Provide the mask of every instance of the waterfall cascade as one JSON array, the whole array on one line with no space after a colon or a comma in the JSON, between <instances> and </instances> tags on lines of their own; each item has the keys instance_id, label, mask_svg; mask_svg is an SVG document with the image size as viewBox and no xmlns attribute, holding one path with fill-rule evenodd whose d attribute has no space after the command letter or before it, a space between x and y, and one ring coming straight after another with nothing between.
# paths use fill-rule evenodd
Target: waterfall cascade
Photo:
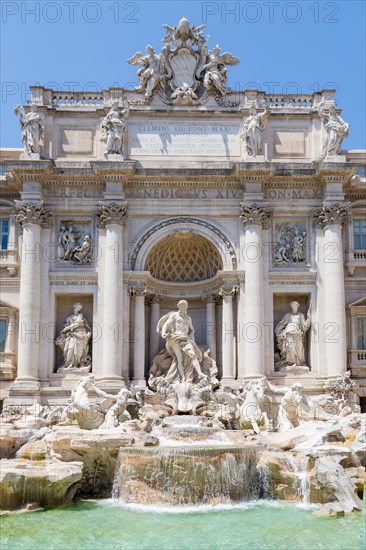
<instances>
[{"instance_id":1,"label":"waterfall cascade","mask_svg":"<svg viewBox=\"0 0 366 550\"><path fill-rule=\"evenodd\" d=\"M261 488L260 477L256 467L257 457L257 451L256 446L185 446L177 447L140 448L136 449L120 448L118 462L119 466L116 472L113 489L113 497L127 503L180 505L187 504L214 504L220 502L232 502L257 498L261 497Z\"/></svg>"}]
</instances>

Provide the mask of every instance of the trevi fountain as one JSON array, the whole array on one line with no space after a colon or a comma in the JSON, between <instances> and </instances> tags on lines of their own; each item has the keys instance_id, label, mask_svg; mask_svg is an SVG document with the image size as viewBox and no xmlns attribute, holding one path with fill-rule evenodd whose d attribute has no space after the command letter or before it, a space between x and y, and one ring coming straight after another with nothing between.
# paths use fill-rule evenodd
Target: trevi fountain
<instances>
[{"instance_id":1,"label":"trevi fountain","mask_svg":"<svg viewBox=\"0 0 366 550\"><path fill-rule=\"evenodd\" d=\"M217 45L209 49L203 28L183 18L175 27L166 26L160 54L150 44L127 61L137 68L138 85L133 91L115 87L89 97L34 86L28 106L15 105L25 149L5 158L7 169L0 192L9 218L6 249L1 257L3 343L0 372L2 406L0 442L1 548L136 549L290 548L363 549L366 436L366 362L364 277L365 256L360 245L361 196L366 180L356 174L362 158L340 148L350 129L334 102L334 92L327 90L309 95L275 97L255 89L233 93L227 86L227 69L240 60ZM328 254L339 255L338 261L327 261Z\"/></svg>"}]
</instances>

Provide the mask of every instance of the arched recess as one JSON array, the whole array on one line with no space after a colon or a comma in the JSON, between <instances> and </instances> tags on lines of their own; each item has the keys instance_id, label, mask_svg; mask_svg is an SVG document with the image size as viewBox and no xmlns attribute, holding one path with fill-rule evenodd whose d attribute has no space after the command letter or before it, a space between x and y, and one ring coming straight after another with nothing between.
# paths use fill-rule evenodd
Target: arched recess
<instances>
[{"instance_id":1,"label":"arched recess","mask_svg":"<svg viewBox=\"0 0 366 550\"><path fill-rule=\"evenodd\" d=\"M164 220L154 225L143 234L136 244L131 255L130 260L131 270L138 271L144 271L148 256L153 247L164 238L175 233L185 233L189 232L203 237L212 243L220 255L223 269L228 271L237 270L237 259L234 245L224 233L218 228L205 220L197 218L185 217L177 217Z\"/></svg>"}]
</instances>

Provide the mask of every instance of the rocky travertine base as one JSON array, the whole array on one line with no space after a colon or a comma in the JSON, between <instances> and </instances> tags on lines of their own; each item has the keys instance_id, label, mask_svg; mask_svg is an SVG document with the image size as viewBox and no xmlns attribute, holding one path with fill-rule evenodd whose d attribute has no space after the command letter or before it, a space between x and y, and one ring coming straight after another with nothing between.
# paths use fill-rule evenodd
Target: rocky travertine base
<instances>
[{"instance_id":1,"label":"rocky travertine base","mask_svg":"<svg viewBox=\"0 0 366 550\"><path fill-rule=\"evenodd\" d=\"M0 462L0 497L1 507L6 508L19 508L31 503L41 506L50 505L58 505L71 502L73 500L77 487L77 483L81 480L83 467L83 462L72 462L66 463L54 460L32 461L24 459L2 459Z\"/></svg>"},{"instance_id":2,"label":"rocky travertine base","mask_svg":"<svg viewBox=\"0 0 366 550\"><path fill-rule=\"evenodd\" d=\"M154 456L155 465L157 453L143 452L149 447L156 447L156 451L165 447L158 442L172 439L171 452L177 447L184 445L188 452L190 445L202 445L205 439L200 436L212 437L203 426L204 434L184 433L185 437L180 437L170 425L154 430L153 434L140 431L136 421L129 421L117 428L108 430L83 430L76 426L33 427L28 429L19 424L9 422L1 425L0 449L2 453L0 483L1 505L6 508L19 508L29 503L41 505L66 503L74 497L111 497L114 475L117 469L120 448L128 450L129 461L141 465L142 457L151 475L148 456ZM207 445L211 452L216 447L220 455L226 445L225 462L230 462L230 448L256 446L257 481L261 486L257 496L322 504L323 513L338 514L362 509L361 499L365 477L366 449L366 415L352 414L334 421L303 422L299 427L282 432L262 432L257 436L253 430L222 430L222 440L214 445ZM153 487L147 484L141 471L140 482L128 488L126 494L131 502L144 484L144 493L148 501L157 497L163 502L170 502L169 497L163 492L164 485ZM197 474L195 483L206 481ZM215 440L220 435L215 428ZM222 461L218 460L215 464L220 465ZM216 498L213 491L212 502Z\"/></svg>"}]
</instances>

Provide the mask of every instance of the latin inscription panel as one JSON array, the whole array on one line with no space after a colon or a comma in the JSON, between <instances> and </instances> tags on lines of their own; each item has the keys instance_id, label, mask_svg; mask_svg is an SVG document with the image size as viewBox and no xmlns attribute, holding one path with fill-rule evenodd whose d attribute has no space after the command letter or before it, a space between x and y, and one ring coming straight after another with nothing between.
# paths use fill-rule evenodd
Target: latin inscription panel
<instances>
[{"instance_id":1,"label":"latin inscription panel","mask_svg":"<svg viewBox=\"0 0 366 550\"><path fill-rule=\"evenodd\" d=\"M234 157L240 155L240 144L239 133L240 127L236 125L216 124L207 124L203 121L200 125L195 121L182 124L175 124L160 121L141 124L130 123L129 128L130 157L142 156L207 157Z\"/></svg>"}]
</instances>

